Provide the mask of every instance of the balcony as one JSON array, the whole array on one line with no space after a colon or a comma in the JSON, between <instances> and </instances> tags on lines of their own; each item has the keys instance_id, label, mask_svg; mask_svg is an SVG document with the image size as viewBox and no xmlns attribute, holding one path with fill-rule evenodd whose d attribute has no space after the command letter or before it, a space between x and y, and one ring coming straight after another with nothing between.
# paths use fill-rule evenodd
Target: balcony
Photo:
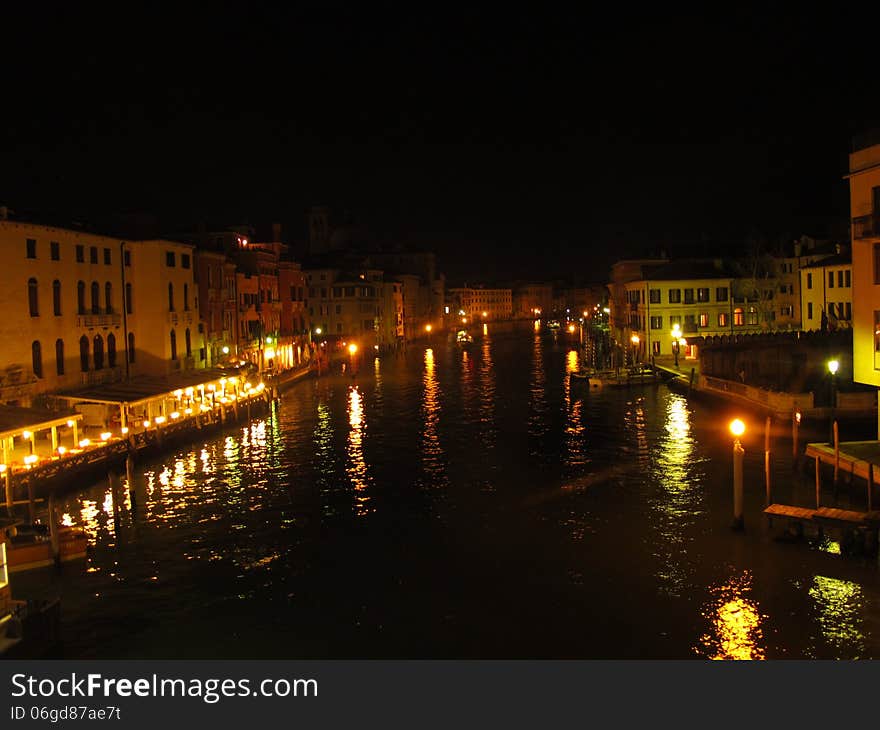
<instances>
[{"instance_id":1,"label":"balcony","mask_svg":"<svg viewBox=\"0 0 880 730\"><path fill-rule=\"evenodd\" d=\"M107 313L103 314L81 314L76 317L76 327L93 328L101 327L103 328L121 325L122 319L122 315L117 313Z\"/></svg>"},{"instance_id":2,"label":"balcony","mask_svg":"<svg viewBox=\"0 0 880 730\"><path fill-rule=\"evenodd\" d=\"M169 312L169 316L168 320L171 325L192 325L194 321L193 311L188 310L180 312Z\"/></svg>"},{"instance_id":3,"label":"balcony","mask_svg":"<svg viewBox=\"0 0 880 730\"><path fill-rule=\"evenodd\" d=\"M80 373L81 384L86 385L94 385L117 382L121 380L122 376L122 370L120 366L104 368L100 370L96 370Z\"/></svg>"},{"instance_id":4,"label":"balcony","mask_svg":"<svg viewBox=\"0 0 880 730\"><path fill-rule=\"evenodd\" d=\"M880 214L876 213L857 217L852 219L853 240L859 240L880 237Z\"/></svg>"}]
</instances>

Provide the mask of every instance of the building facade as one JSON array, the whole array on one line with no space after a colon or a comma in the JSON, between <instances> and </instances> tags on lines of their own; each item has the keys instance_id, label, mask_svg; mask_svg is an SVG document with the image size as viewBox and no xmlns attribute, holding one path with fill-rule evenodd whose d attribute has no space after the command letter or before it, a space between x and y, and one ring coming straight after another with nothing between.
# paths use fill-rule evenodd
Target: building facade
<instances>
[{"instance_id":1,"label":"building facade","mask_svg":"<svg viewBox=\"0 0 880 730\"><path fill-rule=\"evenodd\" d=\"M848 254L837 254L804 266L800 271L800 280L802 327L804 331L820 330L824 331L851 328L853 315L852 263L851 258Z\"/></svg>"}]
</instances>

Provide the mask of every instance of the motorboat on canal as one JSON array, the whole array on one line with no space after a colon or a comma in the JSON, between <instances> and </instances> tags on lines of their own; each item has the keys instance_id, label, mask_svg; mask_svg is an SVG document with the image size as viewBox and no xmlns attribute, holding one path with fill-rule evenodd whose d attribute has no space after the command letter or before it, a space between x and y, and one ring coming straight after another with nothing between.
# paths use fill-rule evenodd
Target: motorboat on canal
<instances>
[{"instance_id":1,"label":"motorboat on canal","mask_svg":"<svg viewBox=\"0 0 880 730\"><path fill-rule=\"evenodd\" d=\"M459 330L456 336L456 340L458 345L464 348L467 348L473 345L474 341L473 336L469 334L466 330Z\"/></svg>"},{"instance_id":2,"label":"motorboat on canal","mask_svg":"<svg viewBox=\"0 0 880 730\"><path fill-rule=\"evenodd\" d=\"M40 568L55 564L56 560L53 554L52 539L48 526L38 524L26 525L19 522L13 522L4 526L3 533L0 537L5 539L7 554L7 567L9 572L16 572ZM57 530L58 550L57 562L67 562L85 559L88 551L88 536L82 528L59 526Z\"/></svg>"},{"instance_id":3,"label":"motorboat on canal","mask_svg":"<svg viewBox=\"0 0 880 730\"><path fill-rule=\"evenodd\" d=\"M620 369L596 371L588 375L590 388L621 387L628 387L640 385L655 384L658 380L657 372L649 365L643 365L625 369Z\"/></svg>"}]
</instances>

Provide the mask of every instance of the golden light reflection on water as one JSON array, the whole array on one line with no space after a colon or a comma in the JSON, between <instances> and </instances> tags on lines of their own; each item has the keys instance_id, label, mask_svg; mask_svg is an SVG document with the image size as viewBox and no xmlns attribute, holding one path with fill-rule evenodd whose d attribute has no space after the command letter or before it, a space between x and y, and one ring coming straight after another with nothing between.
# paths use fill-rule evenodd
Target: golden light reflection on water
<instances>
[{"instance_id":1,"label":"golden light reflection on water","mask_svg":"<svg viewBox=\"0 0 880 730\"><path fill-rule=\"evenodd\" d=\"M864 595L861 587L857 584L849 581L817 575L813 579L809 592L817 617L822 637L826 642L848 658L856 659L865 651L866 639L863 628L864 618Z\"/></svg>"},{"instance_id":2,"label":"golden light reflection on water","mask_svg":"<svg viewBox=\"0 0 880 730\"><path fill-rule=\"evenodd\" d=\"M745 571L741 577L732 577L726 584L709 588L709 592L714 597L703 607L702 616L710 623L710 629L700 638L700 645L694 649L699 654L714 660L760 660L766 658L762 625L762 621L767 618L760 613L759 604L748 596L751 589L751 575Z\"/></svg>"},{"instance_id":3,"label":"golden light reflection on water","mask_svg":"<svg viewBox=\"0 0 880 730\"><path fill-rule=\"evenodd\" d=\"M578 372L580 368L579 356L577 351L569 350L566 357L565 376L563 381L564 399L566 410L565 439L566 449L566 463L572 467L579 467L585 465L589 460L585 451L582 437L585 431L583 420L583 399L573 397L570 374Z\"/></svg>"},{"instance_id":4,"label":"golden light reflection on water","mask_svg":"<svg viewBox=\"0 0 880 730\"><path fill-rule=\"evenodd\" d=\"M356 386L350 386L348 394L348 410L350 429L348 437L347 453L348 459L346 471L354 491L354 504L355 514L359 516L366 516L371 510L369 506L370 498L369 492L370 480L363 450L363 432L365 428L365 422L364 409L361 394Z\"/></svg>"},{"instance_id":5,"label":"golden light reflection on water","mask_svg":"<svg viewBox=\"0 0 880 730\"><path fill-rule=\"evenodd\" d=\"M421 454L423 466L429 481L429 486L435 487L445 480L443 460L443 450L439 440L438 426L441 409L440 400L440 390L435 371L434 352L432 348L427 348L424 353L424 365L422 399L422 423Z\"/></svg>"},{"instance_id":6,"label":"golden light reflection on water","mask_svg":"<svg viewBox=\"0 0 880 730\"><path fill-rule=\"evenodd\" d=\"M545 414L547 409L546 392L546 375L543 358L543 341L539 330L536 326L533 342L532 355L531 380L529 392L529 401L530 407L528 419L528 433L534 438L539 437L546 433L548 429ZM539 452L538 445L533 442L530 448L530 452L533 456Z\"/></svg>"}]
</instances>

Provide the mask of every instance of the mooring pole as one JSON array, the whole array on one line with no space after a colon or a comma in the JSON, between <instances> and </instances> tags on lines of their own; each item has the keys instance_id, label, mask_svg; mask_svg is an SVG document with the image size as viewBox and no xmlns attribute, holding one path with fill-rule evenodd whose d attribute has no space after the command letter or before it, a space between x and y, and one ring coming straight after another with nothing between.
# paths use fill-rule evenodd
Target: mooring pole
<instances>
[{"instance_id":1,"label":"mooring pole","mask_svg":"<svg viewBox=\"0 0 880 730\"><path fill-rule=\"evenodd\" d=\"M835 419L833 423L833 436L835 455L834 473L833 482L836 488L838 482L839 464L840 460L839 445L839 436L838 423Z\"/></svg>"},{"instance_id":2,"label":"mooring pole","mask_svg":"<svg viewBox=\"0 0 880 730\"><path fill-rule=\"evenodd\" d=\"M738 438L734 440L733 451L733 470L734 492L734 516L732 526L734 530L740 530L744 529L743 505L743 462L744 450Z\"/></svg>"},{"instance_id":3,"label":"mooring pole","mask_svg":"<svg viewBox=\"0 0 880 730\"><path fill-rule=\"evenodd\" d=\"M771 485L770 462L770 437L771 417L767 416L765 423L765 440L764 461L766 501L765 507L771 505Z\"/></svg>"}]
</instances>

